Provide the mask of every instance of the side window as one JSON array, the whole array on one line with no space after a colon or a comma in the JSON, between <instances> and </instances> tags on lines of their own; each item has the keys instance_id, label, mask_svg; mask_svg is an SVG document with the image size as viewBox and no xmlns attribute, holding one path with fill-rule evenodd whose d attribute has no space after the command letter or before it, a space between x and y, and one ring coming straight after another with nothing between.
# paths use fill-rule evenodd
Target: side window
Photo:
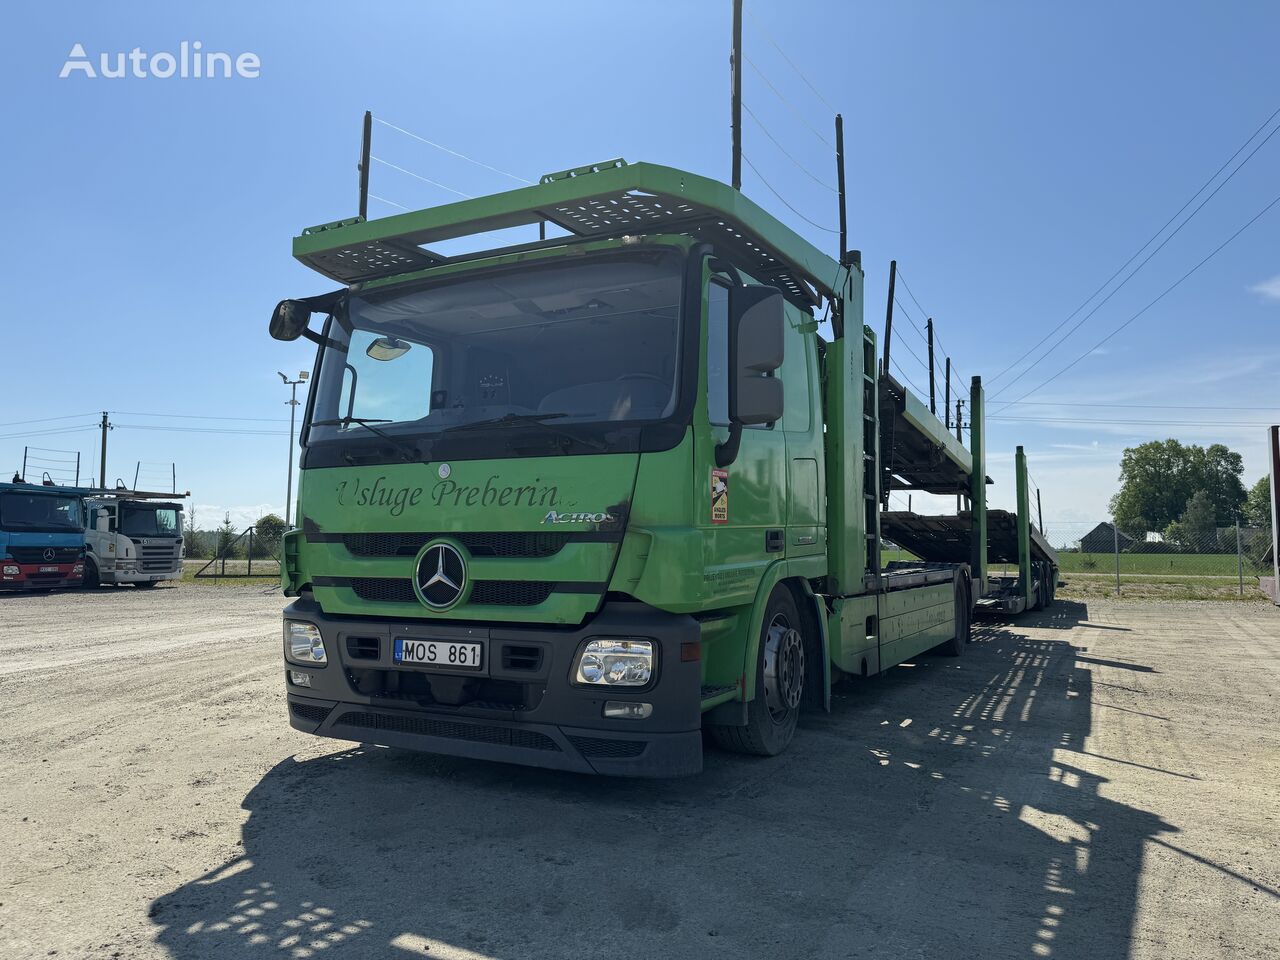
<instances>
[{"instance_id":1,"label":"side window","mask_svg":"<svg viewBox=\"0 0 1280 960\"><path fill-rule=\"evenodd\" d=\"M728 407L729 374L728 367L728 288L721 283L713 281L709 286L707 306L707 398L708 416L710 424L727 426L729 422Z\"/></svg>"}]
</instances>

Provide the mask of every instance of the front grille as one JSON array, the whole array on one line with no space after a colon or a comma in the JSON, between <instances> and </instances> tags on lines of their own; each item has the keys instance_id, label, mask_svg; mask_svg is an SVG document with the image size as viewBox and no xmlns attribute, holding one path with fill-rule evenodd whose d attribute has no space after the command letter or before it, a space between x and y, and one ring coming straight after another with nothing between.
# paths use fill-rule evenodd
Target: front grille
<instances>
[{"instance_id":1,"label":"front grille","mask_svg":"<svg viewBox=\"0 0 1280 960\"><path fill-rule=\"evenodd\" d=\"M378 637L367 637L347 636L346 641L346 647L348 658L355 660L378 660L380 653L380 642Z\"/></svg>"},{"instance_id":2,"label":"front grille","mask_svg":"<svg viewBox=\"0 0 1280 960\"><path fill-rule=\"evenodd\" d=\"M140 570L147 571L166 572L176 569L179 563L180 544L167 543L156 545L139 544L139 552Z\"/></svg>"},{"instance_id":3,"label":"front grille","mask_svg":"<svg viewBox=\"0 0 1280 960\"><path fill-rule=\"evenodd\" d=\"M462 723L448 720L377 712L349 712L340 717L335 725L366 729L398 732L548 751L559 751L560 747L549 736L533 731L476 723Z\"/></svg>"},{"instance_id":4,"label":"front grille","mask_svg":"<svg viewBox=\"0 0 1280 960\"><path fill-rule=\"evenodd\" d=\"M555 588L555 583L547 581L502 581L480 580L474 582L469 603L479 605L516 606L533 606L546 601ZM400 603L418 603L411 580L402 578L365 578L351 578L350 586L360 599L368 601Z\"/></svg>"},{"instance_id":5,"label":"front grille","mask_svg":"<svg viewBox=\"0 0 1280 960\"><path fill-rule=\"evenodd\" d=\"M6 549L15 562L22 564L44 563L44 564L73 562L78 559L81 551L81 547L31 547L10 545ZM52 556L47 558L45 554L46 550L52 550Z\"/></svg>"},{"instance_id":6,"label":"front grille","mask_svg":"<svg viewBox=\"0 0 1280 960\"><path fill-rule=\"evenodd\" d=\"M441 536L445 536L463 545L473 557L544 558L557 554L569 540L569 534L538 531L526 532L403 533L355 533L342 535L343 544L354 555L364 557L414 556L430 541Z\"/></svg>"},{"instance_id":7,"label":"front grille","mask_svg":"<svg viewBox=\"0 0 1280 960\"><path fill-rule=\"evenodd\" d=\"M569 740L584 757L616 759L630 759L640 756L647 747L648 742L639 740L619 740L615 739L569 736Z\"/></svg>"},{"instance_id":8,"label":"front grille","mask_svg":"<svg viewBox=\"0 0 1280 960\"><path fill-rule=\"evenodd\" d=\"M291 702L290 707L292 713L296 716L305 721L318 724L323 722L331 712L332 707L314 704Z\"/></svg>"},{"instance_id":9,"label":"front grille","mask_svg":"<svg viewBox=\"0 0 1280 960\"><path fill-rule=\"evenodd\" d=\"M555 582L539 581L475 581L470 597L470 603L478 605L532 606L545 602L555 588Z\"/></svg>"},{"instance_id":10,"label":"front grille","mask_svg":"<svg viewBox=\"0 0 1280 960\"><path fill-rule=\"evenodd\" d=\"M360 600L402 603L415 603L417 599L410 580L401 578L353 578L349 584Z\"/></svg>"},{"instance_id":11,"label":"front grille","mask_svg":"<svg viewBox=\"0 0 1280 960\"><path fill-rule=\"evenodd\" d=\"M501 660L503 669L514 671L521 671L536 672L541 668L543 648L538 646L533 646L506 644L502 647Z\"/></svg>"}]
</instances>

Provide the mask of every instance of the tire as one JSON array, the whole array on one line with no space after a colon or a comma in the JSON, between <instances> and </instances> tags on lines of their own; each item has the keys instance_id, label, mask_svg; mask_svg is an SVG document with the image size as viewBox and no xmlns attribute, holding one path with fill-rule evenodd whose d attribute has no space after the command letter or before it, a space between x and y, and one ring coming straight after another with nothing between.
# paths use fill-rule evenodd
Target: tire
<instances>
[{"instance_id":1,"label":"tire","mask_svg":"<svg viewBox=\"0 0 1280 960\"><path fill-rule=\"evenodd\" d=\"M807 648L802 631L804 624L793 596L785 585L774 587L765 611L757 657L755 695L747 704L747 725L743 727L714 725L709 727L712 738L717 745L732 752L762 756L775 756L782 753L794 738L804 692Z\"/></svg>"},{"instance_id":2,"label":"tire","mask_svg":"<svg viewBox=\"0 0 1280 960\"><path fill-rule=\"evenodd\" d=\"M96 563L90 558L86 558L84 568L84 572L81 587L84 589L96 589L101 585L100 576Z\"/></svg>"},{"instance_id":3,"label":"tire","mask_svg":"<svg viewBox=\"0 0 1280 960\"><path fill-rule=\"evenodd\" d=\"M968 595L967 583L963 577L958 577L955 582L955 635L949 640L939 646L938 650L945 655L958 657L963 654L966 646L971 641L971 612Z\"/></svg>"}]
</instances>

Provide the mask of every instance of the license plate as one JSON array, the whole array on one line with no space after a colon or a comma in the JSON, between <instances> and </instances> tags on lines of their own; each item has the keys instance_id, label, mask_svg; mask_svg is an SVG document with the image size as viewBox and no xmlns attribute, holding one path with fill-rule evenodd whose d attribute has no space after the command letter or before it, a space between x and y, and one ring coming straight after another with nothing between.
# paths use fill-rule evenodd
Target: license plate
<instances>
[{"instance_id":1,"label":"license plate","mask_svg":"<svg viewBox=\"0 0 1280 960\"><path fill-rule=\"evenodd\" d=\"M42 566L38 568L40 573L55 573L59 572L59 566Z\"/></svg>"},{"instance_id":2,"label":"license plate","mask_svg":"<svg viewBox=\"0 0 1280 960\"><path fill-rule=\"evenodd\" d=\"M406 638L395 638L392 659L399 664L409 664L455 670L480 671L483 666L484 644L477 642L426 640Z\"/></svg>"}]
</instances>

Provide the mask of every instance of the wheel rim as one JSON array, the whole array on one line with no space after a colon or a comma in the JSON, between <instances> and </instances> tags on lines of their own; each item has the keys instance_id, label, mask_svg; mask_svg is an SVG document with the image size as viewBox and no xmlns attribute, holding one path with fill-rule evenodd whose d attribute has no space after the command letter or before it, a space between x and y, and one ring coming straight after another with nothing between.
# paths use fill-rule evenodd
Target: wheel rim
<instances>
[{"instance_id":1,"label":"wheel rim","mask_svg":"<svg viewBox=\"0 0 1280 960\"><path fill-rule=\"evenodd\" d=\"M805 655L802 637L783 614L778 614L771 621L765 636L764 677L765 700L770 714L774 722L781 722L798 707L803 693L805 669Z\"/></svg>"}]
</instances>

